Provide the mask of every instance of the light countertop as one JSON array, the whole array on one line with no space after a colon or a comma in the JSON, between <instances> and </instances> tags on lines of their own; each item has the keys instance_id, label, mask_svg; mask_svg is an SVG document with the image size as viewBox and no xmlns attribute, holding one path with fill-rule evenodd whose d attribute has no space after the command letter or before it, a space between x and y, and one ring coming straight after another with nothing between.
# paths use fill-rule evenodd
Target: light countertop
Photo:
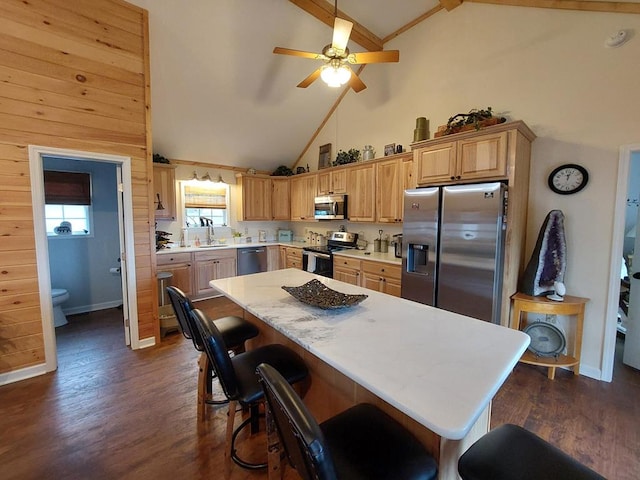
<instances>
[{"instance_id":1,"label":"light countertop","mask_svg":"<svg viewBox=\"0 0 640 480\"><path fill-rule=\"evenodd\" d=\"M365 260L369 260L383 262L392 264L401 265L402 261L401 257L396 259L393 248L390 248L388 253L370 252L368 251L352 249L339 251L333 253L334 256L341 256Z\"/></svg>"},{"instance_id":2,"label":"light countertop","mask_svg":"<svg viewBox=\"0 0 640 480\"><path fill-rule=\"evenodd\" d=\"M198 247L194 245L187 247L181 247L176 244L173 246L156 251L156 254L162 255L165 254L170 254L194 252L210 251L215 250L235 249L248 247L271 246L289 246L301 248L305 246L305 242L282 242L272 241L270 242L257 242L236 244L232 243L218 244L213 246L204 244Z\"/></svg>"},{"instance_id":3,"label":"light countertop","mask_svg":"<svg viewBox=\"0 0 640 480\"><path fill-rule=\"evenodd\" d=\"M529 343L529 337L523 332L496 325L294 269L276 271L210 281L210 284L245 309L418 422L442 437L457 440L464 438L509 375ZM314 278L340 292L353 294L364 293L369 297L357 306L336 310L324 310L303 304L282 290L280 286L299 286Z\"/></svg>"}]
</instances>

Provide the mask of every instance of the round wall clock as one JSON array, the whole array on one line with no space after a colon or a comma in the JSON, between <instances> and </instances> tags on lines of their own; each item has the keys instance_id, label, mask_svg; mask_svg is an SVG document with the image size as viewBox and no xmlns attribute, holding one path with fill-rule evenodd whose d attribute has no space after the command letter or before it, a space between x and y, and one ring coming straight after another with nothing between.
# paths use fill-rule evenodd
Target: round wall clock
<instances>
[{"instance_id":1,"label":"round wall clock","mask_svg":"<svg viewBox=\"0 0 640 480\"><path fill-rule=\"evenodd\" d=\"M556 193L566 195L576 193L583 189L587 185L589 177L586 169L580 165L574 164L565 164L554 169L550 174L548 178L548 184L550 189Z\"/></svg>"}]
</instances>

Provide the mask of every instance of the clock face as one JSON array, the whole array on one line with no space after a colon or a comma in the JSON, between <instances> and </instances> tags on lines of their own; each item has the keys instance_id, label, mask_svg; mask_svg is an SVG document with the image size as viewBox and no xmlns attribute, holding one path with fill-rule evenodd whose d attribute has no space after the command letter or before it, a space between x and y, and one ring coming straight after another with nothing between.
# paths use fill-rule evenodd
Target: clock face
<instances>
[{"instance_id":1,"label":"clock face","mask_svg":"<svg viewBox=\"0 0 640 480\"><path fill-rule=\"evenodd\" d=\"M548 180L548 184L551 190L559 194L572 194L578 192L584 188L588 181L588 173L584 167L574 164L566 164L554 169L549 176Z\"/></svg>"}]
</instances>

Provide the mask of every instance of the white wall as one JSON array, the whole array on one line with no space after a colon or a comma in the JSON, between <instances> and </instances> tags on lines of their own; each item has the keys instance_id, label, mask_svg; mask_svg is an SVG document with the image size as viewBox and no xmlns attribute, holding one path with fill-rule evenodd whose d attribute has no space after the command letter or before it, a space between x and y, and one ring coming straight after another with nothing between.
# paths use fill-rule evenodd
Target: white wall
<instances>
[{"instance_id":1,"label":"white wall","mask_svg":"<svg viewBox=\"0 0 640 480\"><path fill-rule=\"evenodd\" d=\"M567 293L591 298L586 311L581 372L600 379L610 256L619 146L640 142L640 128L638 80L640 76L640 16L602 13L586 13L465 3L453 11L436 15L387 44L385 49L400 49L400 63L367 65L361 77L370 87L359 94L349 93L301 162L316 166L319 145L332 142L334 151L372 144L379 154L387 143L409 144L412 140L416 117L425 116L430 120L430 135L452 115L490 106L494 111L511 119L525 121L539 138L533 143L527 245L530 253L542 222L551 209L564 211L568 250ZM591 174L588 188L575 195L561 196L551 193L547 186L547 176L554 167L567 162L583 164ZM604 48L605 39L620 28L636 31L627 44L617 49Z\"/></svg>"}]
</instances>

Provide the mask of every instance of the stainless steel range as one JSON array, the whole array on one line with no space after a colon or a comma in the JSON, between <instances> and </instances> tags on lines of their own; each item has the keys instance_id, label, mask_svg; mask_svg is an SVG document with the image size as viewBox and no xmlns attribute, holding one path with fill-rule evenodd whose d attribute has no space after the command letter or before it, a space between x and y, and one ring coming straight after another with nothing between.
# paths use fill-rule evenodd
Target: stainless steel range
<instances>
[{"instance_id":1,"label":"stainless steel range","mask_svg":"<svg viewBox=\"0 0 640 480\"><path fill-rule=\"evenodd\" d=\"M333 252L348 249L356 248L358 236L356 233L344 232L332 232L327 241L327 246L309 246L303 247L303 269L312 273L328 277L333 279Z\"/></svg>"}]
</instances>

